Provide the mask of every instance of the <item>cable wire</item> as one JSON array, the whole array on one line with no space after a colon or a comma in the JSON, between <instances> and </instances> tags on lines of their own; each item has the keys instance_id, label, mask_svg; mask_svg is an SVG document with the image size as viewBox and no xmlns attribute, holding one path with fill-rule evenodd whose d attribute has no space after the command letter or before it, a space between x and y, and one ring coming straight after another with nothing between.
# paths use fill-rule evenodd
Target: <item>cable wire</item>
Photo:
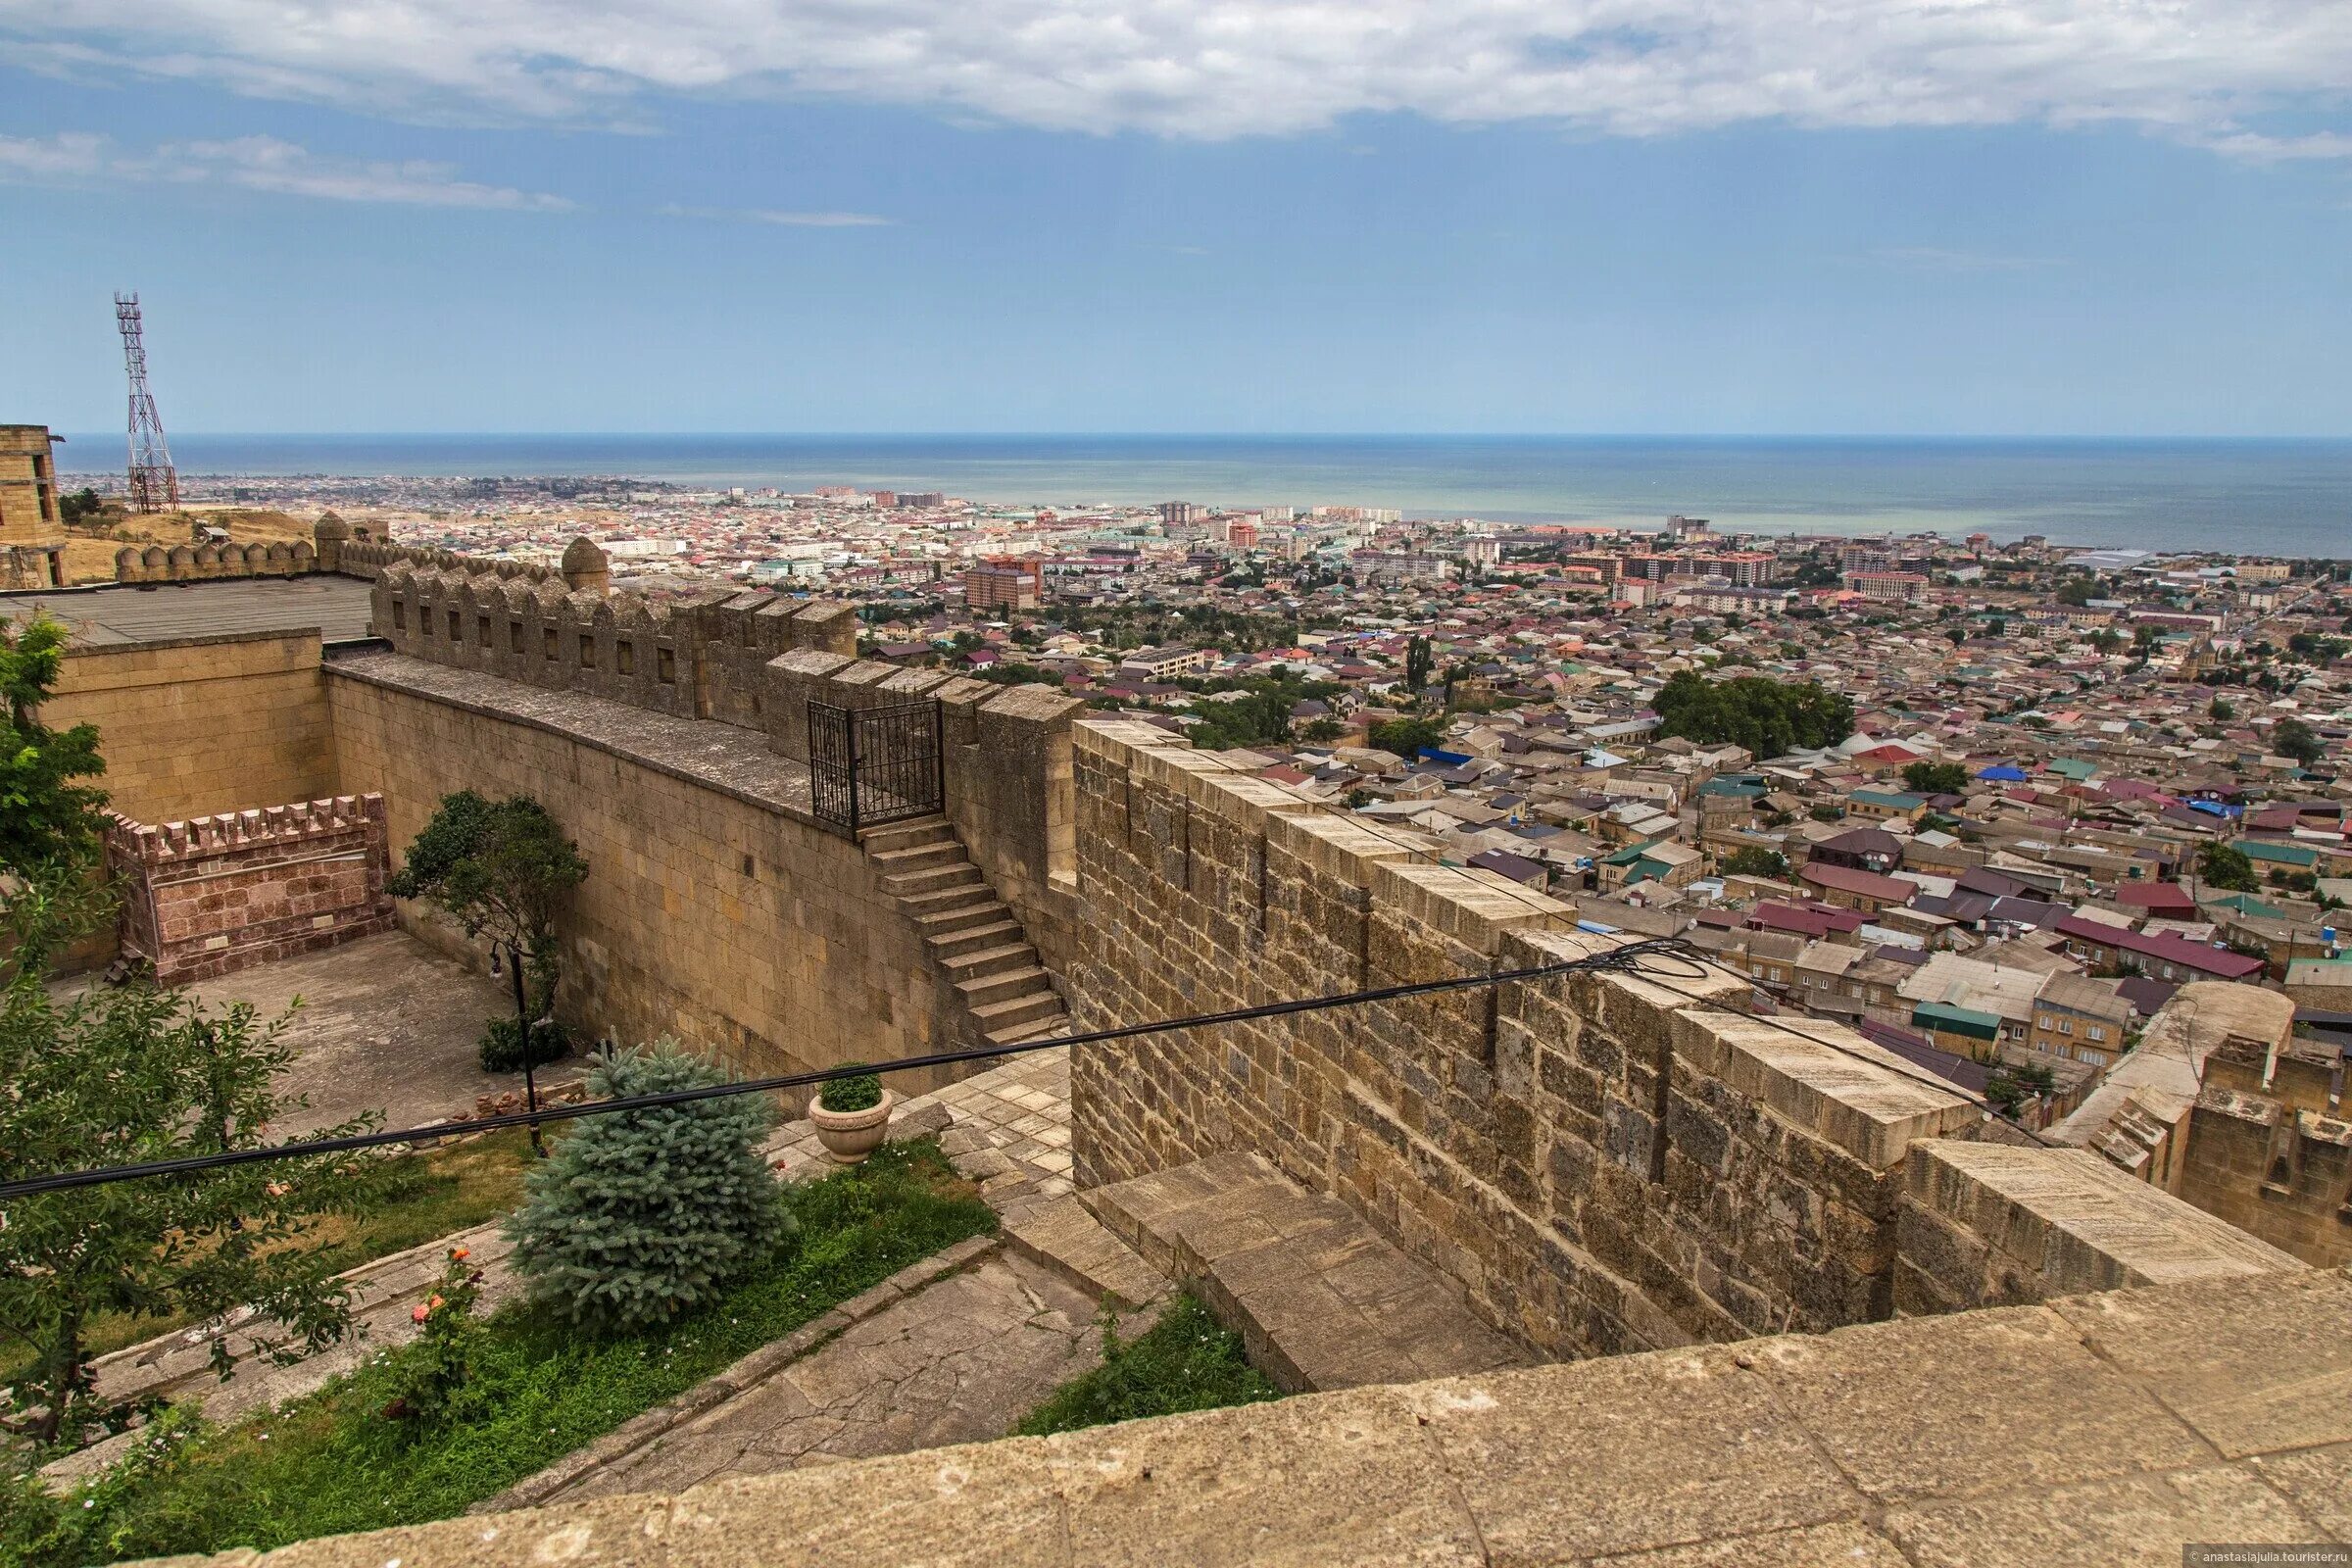
<instances>
[{"instance_id":1,"label":"cable wire","mask_svg":"<svg viewBox=\"0 0 2352 1568\"><path fill-rule=\"evenodd\" d=\"M1367 989L1098 1030L722 1084L660 1094L539 1108L485 1117L87 1170L48 1174L0 1183L0 1200L149 1177L192 1174L221 1167L322 1155L583 1117L817 1085L846 1077L913 1070L999 1058L1031 1052L1108 1043L1193 1029L1587 972L1640 973L1642 959L1664 955L1690 957L1689 945L1676 938L1652 938L1578 958L1521 969Z\"/></svg>"}]
</instances>

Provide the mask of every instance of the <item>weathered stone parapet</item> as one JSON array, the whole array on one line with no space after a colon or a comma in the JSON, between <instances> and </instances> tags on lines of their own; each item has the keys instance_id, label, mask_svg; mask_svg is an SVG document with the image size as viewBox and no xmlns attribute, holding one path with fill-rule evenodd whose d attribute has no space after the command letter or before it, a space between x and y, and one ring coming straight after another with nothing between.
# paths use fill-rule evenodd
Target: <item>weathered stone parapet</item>
<instances>
[{"instance_id":1,"label":"weathered stone parapet","mask_svg":"<svg viewBox=\"0 0 2352 1568\"><path fill-rule=\"evenodd\" d=\"M1003 1564L1030 1568L1157 1562L1206 1568L1290 1564L1536 1568L1564 1563L1852 1565L2176 1562L2182 1542L2313 1543L2352 1539L2352 1279L2308 1271L2067 1298L2037 1305L1342 1393L707 1483L678 1494L614 1497L220 1555L220 1568L494 1568L563 1562L647 1568L801 1563Z\"/></svg>"},{"instance_id":2,"label":"weathered stone parapet","mask_svg":"<svg viewBox=\"0 0 2352 1568\"><path fill-rule=\"evenodd\" d=\"M151 964L158 984L180 985L390 929L394 910L385 887L388 871L387 810L381 795L332 798L161 824L142 824L116 813L107 832L107 858L121 899L120 947L125 956Z\"/></svg>"},{"instance_id":3,"label":"weathered stone parapet","mask_svg":"<svg viewBox=\"0 0 2352 1568\"><path fill-rule=\"evenodd\" d=\"M1907 1154L1920 1143L1987 1138L1985 1114L1958 1092L1839 1024L1748 1016L1746 979L1694 961L1656 957L1639 974L1578 973L1388 1001L1080 1052L1073 1061L1074 1149L1081 1185L1121 1179L1229 1151L1257 1152L1309 1188L1340 1196L1413 1256L1451 1276L1488 1320L1547 1352L1581 1355L1877 1320L1892 1313ZM1272 1001L1541 967L1611 948L1623 940L1577 930L1574 909L1487 872L1446 864L1435 842L1317 805L1133 721L1082 719L1073 724L1078 901L1070 989L1082 1028L1250 1006ZM2167 1211L2193 1251L2203 1218L2174 1202Z\"/></svg>"},{"instance_id":4,"label":"weathered stone parapet","mask_svg":"<svg viewBox=\"0 0 2352 1568\"><path fill-rule=\"evenodd\" d=\"M540 689L580 692L673 715L706 717L781 735L787 729L766 712L767 664L777 657L812 651L854 635L854 618L834 605L813 606L761 593L724 594L674 604L652 602L637 594L567 589L558 577L390 564L375 578L372 628L398 651L432 662L488 673Z\"/></svg>"},{"instance_id":5,"label":"weathered stone parapet","mask_svg":"<svg viewBox=\"0 0 2352 1568\"><path fill-rule=\"evenodd\" d=\"M2298 1272L2304 1267L2294 1257L2127 1174L2086 1151L1936 1140L1917 1143L1909 1151L1898 1233L1894 1303L1899 1312L1916 1314L2036 1301L2064 1294L2219 1277Z\"/></svg>"},{"instance_id":6,"label":"weathered stone parapet","mask_svg":"<svg viewBox=\"0 0 2352 1568\"><path fill-rule=\"evenodd\" d=\"M115 581L124 583L153 583L268 576L280 577L304 574L319 569L316 548L308 541L283 541L167 546L124 546L115 554Z\"/></svg>"}]
</instances>

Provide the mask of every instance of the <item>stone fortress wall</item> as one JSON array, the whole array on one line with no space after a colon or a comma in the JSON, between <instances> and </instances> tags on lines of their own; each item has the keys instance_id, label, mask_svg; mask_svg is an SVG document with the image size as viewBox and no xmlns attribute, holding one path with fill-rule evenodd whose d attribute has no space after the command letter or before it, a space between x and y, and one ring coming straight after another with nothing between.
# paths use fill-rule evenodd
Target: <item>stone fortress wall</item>
<instances>
[{"instance_id":1,"label":"stone fortress wall","mask_svg":"<svg viewBox=\"0 0 2352 1568\"><path fill-rule=\"evenodd\" d=\"M2230 1039L2208 1058L2197 1099L2188 1113L2186 1154L2177 1175L2180 1197L2316 1264L2336 1267L2352 1261L2352 1121L2342 1114L2338 1058L2332 1051L2307 1043Z\"/></svg>"},{"instance_id":2,"label":"stone fortress wall","mask_svg":"<svg viewBox=\"0 0 2352 1568\"><path fill-rule=\"evenodd\" d=\"M161 822L239 810L258 805L329 797L339 792L333 732L321 671L321 642L316 631L198 636L119 646L76 647L66 661L43 721L62 728L88 721L98 727L108 770L101 783L114 808L138 821Z\"/></svg>"},{"instance_id":3,"label":"stone fortress wall","mask_svg":"<svg viewBox=\"0 0 2352 1568\"><path fill-rule=\"evenodd\" d=\"M122 904L121 944L123 956L148 962L159 985L183 985L392 928L394 910L386 886L389 869L386 802L372 795L322 799L161 824L143 824L114 812L106 844L108 867Z\"/></svg>"},{"instance_id":4,"label":"stone fortress wall","mask_svg":"<svg viewBox=\"0 0 2352 1568\"><path fill-rule=\"evenodd\" d=\"M399 844L452 788L536 793L580 841L593 871L578 900L566 1015L626 1040L673 1031L758 1072L920 1053L960 1041L956 1001L868 851L815 822L806 793L808 705L939 701L949 822L1090 1028L1407 981L1536 965L1606 947L1567 907L1485 873L1441 864L1432 843L1298 798L1146 724L1089 717L1065 695L857 660L851 607L737 593L661 606L606 589L601 558L583 543L558 577L523 569L469 570L373 545L375 627L394 652L339 651L322 677L332 778L300 794L381 792ZM1663 967L1650 978L1590 973L1080 1050L1073 1060L1074 1139L1081 1182L1110 1181L1238 1148L1262 1152L1304 1186L1337 1196L1451 1281L1490 1321L1549 1354L1582 1356L1862 1322L2115 1285L2298 1267L2294 1260L2077 1152L2003 1147L1965 1101L1842 1028L1750 1019L1738 978ZM321 534L321 558L364 548Z\"/></svg>"},{"instance_id":5,"label":"stone fortress wall","mask_svg":"<svg viewBox=\"0 0 2352 1568\"><path fill-rule=\"evenodd\" d=\"M1339 1196L1400 1247L1453 1280L1486 1319L1552 1356L1581 1357L1842 1325L2153 1281L2300 1269L2296 1260L2080 1151L2007 1147L1978 1108L1844 1027L1744 1016L1746 981L1665 959L1646 977L1593 972L1217 1027L1080 1051L1072 1056L1073 1145L1082 1189L1233 1150L1259 1152L1307 1188ZM1075 725L1077 959L1066 976L1081 1029L1553 962L1606 949L1618 940L1579 930L1574 909L1488 873L1439 864L1430 843L1302 800L1144 724L1086 718Z\"/></svg>"}]
</instances>

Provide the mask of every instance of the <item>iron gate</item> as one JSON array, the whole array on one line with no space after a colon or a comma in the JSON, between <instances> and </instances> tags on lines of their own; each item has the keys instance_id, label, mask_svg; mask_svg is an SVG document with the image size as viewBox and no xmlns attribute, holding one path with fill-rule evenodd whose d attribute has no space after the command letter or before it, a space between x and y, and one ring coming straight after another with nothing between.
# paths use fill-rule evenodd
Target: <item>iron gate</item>
<instances>
[{"instance_id":1,"label":"iron gate","mask_svg":"<svg viewBox=\"0 0 2352 1568\"><path fill-rule=\"evenodd\" d=\"M808 705L808 746L812 808L817 816L856 834L860 828L939 812L944 803L944 765L940 703L929 700L854 710L812 702Z\"/></svg>"}]
</instances>

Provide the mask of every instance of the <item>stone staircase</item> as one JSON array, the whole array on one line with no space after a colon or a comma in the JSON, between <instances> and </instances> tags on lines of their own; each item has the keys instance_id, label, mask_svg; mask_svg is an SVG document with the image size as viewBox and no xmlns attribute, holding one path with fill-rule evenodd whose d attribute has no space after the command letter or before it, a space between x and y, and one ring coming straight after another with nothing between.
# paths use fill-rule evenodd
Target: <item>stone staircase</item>
<instances>
[{"instance_id":1,"label":"stone staircase","mask_svg":"<svg viewBox=\"0 0 2352 1568\"><path fill-rule=\"evenodd\" d=\"M1012 912L997 896L943 815L861 830L859 838L880 878L880 885L917 924L933 962L945 973L971 1018L980 1042L1001 1046L1062 1032L1069 1020L1066 1006Z\"/></svg>"},{"instance_id":2,"label":"stone staircase","mask_svg":"<svg viewBox=\"0 0 2352 1568\"><path fill-rule=\"evenodd\" d=\"M1302 1393L1475 1374L1531 1363L1526 1350L1477 1318L1454 1286L1387 1242L1343 1201L1305 1191L1256 1153L1232 1152L1077 1193L1076 1199L1134 1259L1133 1275L1166 1276L1194 1291L1226 1327L1242 1336L1251 1362L1287 1392Z\"/></svg>"}]
</instances>

